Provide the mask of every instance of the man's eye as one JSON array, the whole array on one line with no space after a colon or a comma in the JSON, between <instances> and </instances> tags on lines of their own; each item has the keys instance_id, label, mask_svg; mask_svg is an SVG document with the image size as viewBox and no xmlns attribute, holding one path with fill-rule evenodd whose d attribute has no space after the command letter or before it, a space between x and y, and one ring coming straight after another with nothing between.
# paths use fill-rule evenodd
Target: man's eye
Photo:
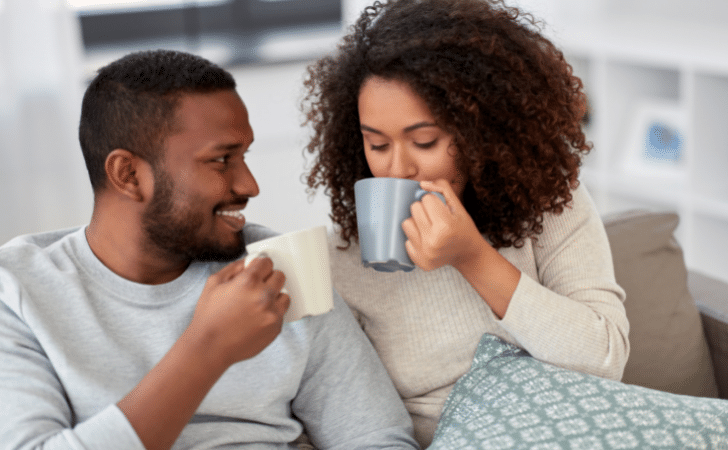
<instances>
[{"instance_id":1,"label":"man's eye","mask_svg":"<svg viewBox=\"0 0 728 450\"><path fill-rule=\"evenodd\" d=\"M214 159L213 161L215 162L226 163L228 160L228 155L225 155Z\"/></svg>"}]
</instances>

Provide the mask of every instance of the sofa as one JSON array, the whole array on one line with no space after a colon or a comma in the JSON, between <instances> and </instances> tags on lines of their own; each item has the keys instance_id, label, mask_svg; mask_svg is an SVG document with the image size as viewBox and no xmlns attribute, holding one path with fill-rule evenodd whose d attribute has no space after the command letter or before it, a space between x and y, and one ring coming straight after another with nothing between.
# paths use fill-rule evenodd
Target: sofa
<instances>
[{"instance_id":1,"label":"sofa","mask_svg":"<svg viewBox=\"0 0 728 450\"><path fill-rule=\"evenodd\" d=\"M480 339L470 370L456 382L446 402L433 440L426 450L479 449L573 449L618 448L641 449L728 448L728 402L715 397L725 397L728 302L728 287L725 283L686 268L682 251L674 235L680 219L675 213L666 212L631 211L603 218L613 255L616 279L626 292L625 307L629 321L631 350L621 383L538 362L525 351L494 336L486 334Z\"/></svg>"},{"instance_id":2,"label":"sofa","mask_svg":"<svg viewBox=\"0 0 728 450\"><path fill-rule=\"evenodd\" d=\"M728 284L709 276L686 268L682 250L674 235L679 223L678 215L671 212L654 212L643 210L633 210L603 217L613 256L616 280L626 292L625 306L630 325L630 354L622 382L674 393L694 396L728 398Z\"/></svg>"},{"instance_id":3,"label":"sofa","mask_svg":"<svg viewBox=\"0 0 728 450\"><path fill-rule=\"evenodd\" d=\"M674 235L679 223L679 216L672 212L655 212L644 210L635 210L604 216L603 220L611 248L616 278L626 293L625 308L630 324L630 354L622 382L672 393L696 397L728 398L728 284L717 279L686 268L683 252ZM522 440L527 429L508 421L508 427L500 427L490 413L499 407L495 404L476 405L483 400L479 396L476 403L457 399L450 413L444 411L441 436L434 441L430 449L474 448L472 444L481 441L467 437L471 433L494 434L499 448L532 448ZM510 389L517 390L510 381L494 372L493 378L506 381L496 386L479 383L471 371L463 377L465 392L472 392L472 383L493 390L496 398ZM684 448L708 448L695 444L704 443L702 435L689 435L683 436L690 445ZM514 403L531 412L537 408L524 407L523 402L532 403L536 396L526 395ZM297 442L299 450L314 450L303 434ZM501 398L505 410L512 406L509 394ZM598 446L583 446L573 441L572 448L602 448ZM710 448L722 448L724 436ZM661 442L654 447L674 448ZM718 407L724 414L728 414L722 402ZM484 419L478 413L478 408L487 412ZM708 405L697 404L696 408L701 410ZM529 372L516 370L510 374ZM543 364L535 370L543 371ZM457 395L458 384L453 392Z\"/></svg>"}]
</instances>

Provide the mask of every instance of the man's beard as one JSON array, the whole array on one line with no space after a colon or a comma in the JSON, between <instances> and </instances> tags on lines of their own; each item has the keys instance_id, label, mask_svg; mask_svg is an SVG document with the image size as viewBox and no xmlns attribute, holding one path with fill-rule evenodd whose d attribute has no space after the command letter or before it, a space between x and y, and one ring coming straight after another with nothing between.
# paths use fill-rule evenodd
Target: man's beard
<instances>
[{"instance_id":1,"label":"man's beard","mask_svg":"<svg viewBox=\"0 0 728 450\"><path fill-rule=\"evenodd\" d=\"M152 251L158 252L189 261L218 261L225 262L237 259L245 252L244 234L240 231L238 243L225 246L209 238L201 237L196 235L206 220L203 213L193 213L189 208L176 205L173 199L174 185L171 177L162 169L154 169L155 175L155 186L153 196L142 217L142 225Z\"/></svg>"}]
</instances>

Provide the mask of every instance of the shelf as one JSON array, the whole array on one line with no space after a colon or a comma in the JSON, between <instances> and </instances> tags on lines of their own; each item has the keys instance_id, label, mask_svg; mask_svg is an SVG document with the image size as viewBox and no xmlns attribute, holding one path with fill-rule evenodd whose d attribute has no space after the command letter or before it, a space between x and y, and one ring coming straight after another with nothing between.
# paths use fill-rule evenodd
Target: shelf
<instances>
[{"instance_id":1,"label":"shelf","mask_svg":"<svg viewBox=\"0 0 728 450\"><path fill-rule=\"evenodd\" d=\"M728 203L724 200L718 200L718 199L705 196L697 196L692 198L691 205L696 214L700 214L706 216L712 216L719 220L726 221L725 227L728 229Z\"/></svg>"},{"instance_id":2,"label":"shelf","mask_svg":"<svg viewBox=\"0 0 728 450\"><path fill-rule=\"evenodd\" d=\"M694 229L694 234L692 242L692 250L687 260L687 264L709 275L725 280L728 273L728 260L725 256L725 251L728 247L728 235L725 230L728 229L728 221L717 219L709 215L698 214L695 217L693 225Z\"/></svg>"},{"instance_id":3,"label":"shelf","mask_svg":"<svg viewBox=\"0 0 728 450\"><path fill-rule=\"evenodd\" d=\"M629 16L622 14L606 14L593 19L569 23L567 27L554 33L553 40L560 47L577 54L598 54L639 65L674 66L684 69L693 69L713 73L728 73L728 49L725 44L728 40L728 29L722 24L702 21L644 15Z\"/></svg>"},{"instance_id":4,"label":"shelf","mask_svg":"<svg viewBox=\"0 0 728 450\"><path fill-rule=\"evenodd\" d=\"M676 211L682 220L676 235L684 250L688 265L728 282L728 187L728 45L728 28L714 23L699 24L691 20L641 15L630 17L608 14L593 20L578 21L565 32L555 34L554 41L562 48L576 75L582 79L589 101L590 121L585 130L594 147L582 166L581 179L589 189L601 214L639 208L660 211Z\"/></svg>"},{"instance_id":5,"label":"shelf","mask_svg":"<svg viewBox=\"0 0 728 450\"><path fill-rule=\"evenodd\" d=\"M594 183L601 183L602 187L611 191L623 193L636 193L641 196L664 203L677 203L677 201L683 201L688 198L687 179L680 180L670 177L665 177L645 175L638 175L615 171L611 172L606 176L598 170L593 169L589 167L582 167L582 178L590 181ZM598 180L601 176L602 180Z\"/></svg>"},{"instance_id":6,"label":"shelf","mask_svg":"<svg viewBox=\"0 0 728 450\"><path fill-rule=\"evenodd\" d=\"M728 202L728 73L723 76L703 75L696 75L695 79L693 127L694 131L693 136L695 151L693 174L696 191L704 195L708 195Z\"/></svg>"}]
</instances>

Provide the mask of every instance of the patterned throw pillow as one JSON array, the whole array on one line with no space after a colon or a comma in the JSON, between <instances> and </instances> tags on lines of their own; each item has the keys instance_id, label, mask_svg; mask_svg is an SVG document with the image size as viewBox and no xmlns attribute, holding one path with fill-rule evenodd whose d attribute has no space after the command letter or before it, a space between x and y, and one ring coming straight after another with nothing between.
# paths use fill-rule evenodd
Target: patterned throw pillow
<instances>
[{"instance_id":1,"label":"patterned throw pillow","mask_svg":"<svg viewBox=\"0 0 728 450\"><path fill-rule=\"evenodd\" d=\"M456 383L446 403L430 450L507 449L553 450L558 449L728 449L728 400L679 395L605 379L560 368L536 360L525 351L491 335L484 335L479 344L471 370Z\"/></svg>"}]
</instances>

